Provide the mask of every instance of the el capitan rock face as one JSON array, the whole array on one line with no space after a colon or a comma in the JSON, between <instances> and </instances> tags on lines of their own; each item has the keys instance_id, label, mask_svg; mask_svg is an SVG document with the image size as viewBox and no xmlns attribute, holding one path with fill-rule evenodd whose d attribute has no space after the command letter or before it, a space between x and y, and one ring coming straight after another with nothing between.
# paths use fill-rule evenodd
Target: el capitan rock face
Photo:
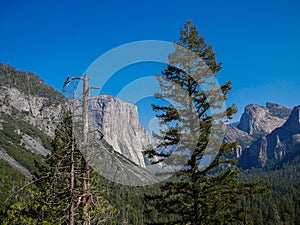
<instances>
[{"instance_id":1,"label":"el capitan rock face","mask_svg":"<svg viewBox=\"0 0 300 225\"><path fill-rule=\"evenodd\" d=\"M286 107L273 103L268 102L265 107L253 104L246 106L245 110L237 126L228 126L226 129L225 141L231 142L238 141L239 145L236 156L241 167L248 168L254 166L264 166L270 158L279 161L295 154L300 154L300 106L295 107L292 111ZM48 86L34 74L15 70L12 66L0 64L0 113L10 115L17 120L23 120L33 125L49 135L53 137L55 128L62 116L62 112L68 105L67 101L59 92ZM90 117L91 121L99 127L103 133L103 137L106 144L111 150L119 153L138 166L145 167L145 163L142 151L146 149L152 142L147 131L141 126L138 120L138 116L137 107L131 104L114 97L106 95L102 95L97 97L91 97L90 100L91 113ZM36 154L46 155L50 152L40 146L40 140L21 132L21 140L24 147ZM2 158L18 169L28 176L28 172L12 161L10 156L1 148L2 154ZM0 129L4 129L2 124L8 121L0 121ZM15 132L19 132L17 128Z\"/></svg>"},{"instance_id":2,"label":"el capitan rock face","mask_svg":"<svg viewBox=\"0 0 300 225\"><path fill-rule=\"evenodd\" d=\"M115 97L107 95L102 95L90 98L89 102L91 109L90 117L91 119L91 123L96 123L97 125L103 133L103 138L106 142L112 146L115 151L121 154L136 164L142 167L145 167L145 163L144 158L142 151L146 149L151 143L151 140L148 133L142 126L139 122L138 118L138 114L137 107L134 105L123 101Z\"/></svg>"}]
</instances>

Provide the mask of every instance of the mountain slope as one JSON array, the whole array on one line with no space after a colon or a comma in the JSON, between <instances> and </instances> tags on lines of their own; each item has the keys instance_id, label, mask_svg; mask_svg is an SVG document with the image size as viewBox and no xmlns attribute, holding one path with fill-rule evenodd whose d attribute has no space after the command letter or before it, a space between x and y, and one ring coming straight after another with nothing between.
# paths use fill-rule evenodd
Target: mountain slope
<instances>
[{"instance_id":1,"label":"mountain slope","mask_svg":"<svg viewBox=\"0 0 300 225\"><path fill-rule=\"evenodd\" d=\"M26 121L53 137L56 126L61 117L61 113L66 103L66 99L62 94L46 84L37 76L31 73L16 70L11 66L0 63L0 112L10 115L14 115L18 114L18 119Z\"/></svg>"}]
</instances>

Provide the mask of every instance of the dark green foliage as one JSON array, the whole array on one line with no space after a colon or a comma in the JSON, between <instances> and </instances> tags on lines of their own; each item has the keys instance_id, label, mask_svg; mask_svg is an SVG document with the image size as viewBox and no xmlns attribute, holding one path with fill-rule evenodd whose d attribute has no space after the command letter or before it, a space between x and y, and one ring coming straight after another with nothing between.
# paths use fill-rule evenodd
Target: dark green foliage
<instances>
[{"instance_id":1,"label":"dark green foliage","mask_svg":"<svg viewBox=\"0 0 300 225\"><path fill-rule=\"evenodd\" d=\"M5 207L13 203L12 201L5 202L9 196L11 192L15 191L28 180L24 175L15 169L11 167L8 163L0 159L0 218L1 216L1 211L4 211Z\"/></svg>"},{"instance_id":2,"label":"dark green foliage","mask_svg":"<svg viewBox=\"0 0 300 225\"><path fill-rule=\"evenodd\" d=\"M18 145L11 143L9 139L7 139L5 135L0 130L0 148L7 152L10 156L14 158L18 163L26 168L32 172L36 172L39 170L38 169L35 164L35 161L42 163L42 157L39 155L33 153L26 149L22 146L20 144Z\"/></svg>"},{"instance_id":3,"label":"dark green foliage","mask_svg":"<svg viewBox=\"0 0 300 225\"><path fill-rule=\"evenodd\" d=\"M35 176L33 181L30 182L28 186L25 186L24 190L16 195L14 197L16 203L11 205L6 211L3 221L4 224L41 224L46 222L50 224L66 224L68 217L67 209L70 201L69 186L69 156L67 151L70 145L72 138L72 119L67 117L66 116L64 123L58 126L55 139L52 141L53 151L51 155L46 160L46 164L37 163L35 164L36 170L32 171ZM32 130L30 126L24 128L31 132ZM81 162L81 156L78 161Z\"/></svg>"},{"instance_id":4,"label":"dark green foliage","mask_svg":"<svg viewBox=\"0 0 300 225\"><path fill-rule=\"evenodd\" d=\"M21 139L21 135L16 133L16 129L18 129L14 126L12 126L12 125L5 122L2 123L2 129L3 127L2 133L9 139L13 141L13 143L20 143Z\"/></svg>"},{"instance_id":5,"label":"dark green foliage","mask_svg":"<svg viewBox=\"0 0 300 225\"><path fill-rule=\"evenodd\" d=\"M27 134L40 140L46 149L47 147L50 151L51 147L49 143L50 137L44 133L28 123L20 119L20 120L16 119L18 115L17 114L15 118L8 114L2 113L0 117L2 121L1 125L3 129L0 130L0 148L12 157L20 164L26 168L33 173L38 171L38 168L36 167L36 163L41 164L43 163L43 157L39 155L33 153L29 150L25 148L25 146L21 144L21 134Z\"/></svg>"},{"instance_id":6,"label":"dark green foliage","mask_svg":"<svg viewBox=\"0 0 300 225\"><path fill-rule=\"evenodd\" d=\"M109 200L112 205L114 209L110 223L106 224L118 225L125 224L140 225L145 224L143 215L144 205L142 199L146 188L142 187L137 187L127 186L111 182L103 178L100 178L102 184L102 188L106 189L105 193L105 197Z\"/></svg>"},{"instance_id":7,"label":"dark green foliage","mask_svg":"<svg viewBox=\"0 0 300 225\"><path fill-rule=\"evenodd\" d=\"M257 168L244 171L239 175L239 179L245 181L250 181L262 179L271 184L272 186L271 194L264 196L257 196L249 198L246 207L252 212L248 214L249 220L254 222L249 224L265 225L266 224L288 224L290 225L295 224L300 224L300 156L298 156L290 161L286 162L282 165L279 166L275 164L266 166L265 168Z\"/></svg>"},{"instance_id":8,"label":"dark green foliage","mask_svg":"<svg viewBox=\"0 0 300 225\"><path fill-rule=\"evenodd\" d=\"M64 102L64 96L59 92L47 85L37 76L32 73L27 72L19 71L8 65L2 64L0 62L0 86L13 87L17 89L22 93L26 95L30 95L35 96L44 97L48 99L47 106L54 105Z\"/></svg>"},{"instance_id":9,"label":"dark green foliage","mask_svg":"<svg viewBox=\"0 0 300 225\"><path fill-rule=\"evenodd\" d=\"M155 97L170 99L173 105L165 106L153 105L153 109L158 112L157 118L168 128L156 137L161 141L158 147L176 146L176 150L171 150L163 162L167 162L169 158L173 159L172 153L178 152L176 159L178 162L178 156L184 155L189 152L186 164L178 163L184 166L173 179L169 180L160 186L154 193L146 194L145 201L148 203L145 212L147 216L147 224L189 224L193 225L204 224L239 224L246 220L246 212L242 206L242 201L245 196L264 192L266 188L260 186L260 182L237 182L238 171L235 166L236 160L227 156L236 147L236 143L225 143L220 146L215 138L221 128L216 121L231 118L232 114L236 112L235 105L222 110L222 98L226 100L226 95L231 89L230 82L225 83L219 88L217 84L213 79L215 75L221 68L221 64L216 62L215 54L212 49L211 45L206 44L204 38L200 36L196 27L188 20L181 31L181 37L175 52L169 56L169 64L167 68L158 78L162 93L157 93ZM214 158L206 168L199 163L206 157L214 154ZM207 150L209 143L214 143L209 150ZM213 113L213 109L218 109L217 113Z\"/></svg>"},{"instance_id":10,"label":"dark green foliage","mask_svg":"<svg viewBox=\"0 0 300 225\"><path fill-rule=\"evenodd\" d=\"M44 147L49 150L51 150L51 144L50 146L51 139L49 136L34 126L23 120L20 112L16 110L16 111L13 116L5 113L1 113L0 118L4 121L2 124L3 128L3 132L8 133L10 134L8 135L12 135L15 136L10 139L12 140L14 144L18 144L20 143L21 135L18 134L17 135L15 131L19 129L20 133L24 133L32 137L39 139Z\"/></svg>"}]
</instances>

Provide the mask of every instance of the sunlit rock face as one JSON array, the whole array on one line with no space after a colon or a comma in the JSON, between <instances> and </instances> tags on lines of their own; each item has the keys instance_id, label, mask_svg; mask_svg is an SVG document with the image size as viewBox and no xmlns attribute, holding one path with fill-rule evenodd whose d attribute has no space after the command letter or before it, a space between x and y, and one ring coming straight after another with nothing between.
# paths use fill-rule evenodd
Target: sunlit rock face
<instances>
[{"instance_id":1,"label":"sunlit rock face","mask_svg":"<svg viewBox=\"0 0 300 225\"><path fill-rule=\"evenodd\" d=\"M8 87L0 86L0 112L6 113L10 115L14 115L14 110L23 113L23 119L48 134L49 136L54 137L54 132L58 123L59 123L62 113L63 108L66 106L66 103L56 104L49 104L49 99L42 97L30 95L26 95L17 89L12 87Z\"/></svg>"},{"instance_id":2,"label":"sunlit rock face","mask_svg":"<svg viewBox=\"0 0 300 225\"><path fill-rule=\"evenodd\" d=\"M145 163L142 151L146 149L151 144L151 140L148 133L139 122L138 115L138 111L135 105L125 102L115 97L107 95L102 95L90 98L89 103L90 126L100 130L103 135L103 139L112 146L115 151L121 154L136 164L142 167L145 167Z\"/></svg>"},{"instance_id":3,"label":"sunlit rock face","mask_svg":"<svg viewBox=\"0 0 300 225\"><path fill-rule=\"evenodd\" d=\"M237 124L237 128L251 135L256 136L265 135L270 133L276 128L282 126L286 119L281 118L273 115L269 110L268 108L264 107L254 104L250 104L245 107L245 110L238 125Z\"/></svg>"},{"instance_id":4,"label":"sunlit rock face","mask_svg":"<svg viewBox=\"0 0 300 225\"><path fill-rule=\"evenodd\" d=\"M227 126L225 131L226 131L225 137L224 140L226 142L234 142L238 141L241 146L241 147L245 147L254 140L253 139L248 133L239 129L235 127L231 126Z\"/></svg>"}]
</instances>

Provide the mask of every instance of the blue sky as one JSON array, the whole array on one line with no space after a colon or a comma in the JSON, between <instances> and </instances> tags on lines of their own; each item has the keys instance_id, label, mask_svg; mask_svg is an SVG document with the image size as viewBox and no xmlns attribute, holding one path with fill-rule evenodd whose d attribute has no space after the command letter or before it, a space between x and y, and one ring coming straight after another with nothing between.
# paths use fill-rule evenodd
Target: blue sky
<instances>
[{"instance_id":1,"label":"blue sky","mask_svg":"<svg viewBox=\"0 0 300 225\"><path fill-rule=\"evenodd\" d=\"M281 0L267 1L189 1L164 1L160 0L144 1L30 1L0 0L0 62L10 64L18 69L36 73L48 84L60 90L67 74L82 75L93 61L106 52L120 45L139 40L154 40L173 41L179 39L179 28L183 26L186 19L191 19L198 28L208 43L212 44L218 60L223 62L223 69L217 76L220 83L231 80L233 89L229 96L228 104L236 103L240 112L234 117L237 121L245 105L251 103L256 103L264 105L267 100L291 107L300 104L300 69L299 65L300 53L300 1ZM149 66L139 66L129 72L143 76L144 67L147 74L159 72L161 65Z\"/></svg>"}]
</instances>

